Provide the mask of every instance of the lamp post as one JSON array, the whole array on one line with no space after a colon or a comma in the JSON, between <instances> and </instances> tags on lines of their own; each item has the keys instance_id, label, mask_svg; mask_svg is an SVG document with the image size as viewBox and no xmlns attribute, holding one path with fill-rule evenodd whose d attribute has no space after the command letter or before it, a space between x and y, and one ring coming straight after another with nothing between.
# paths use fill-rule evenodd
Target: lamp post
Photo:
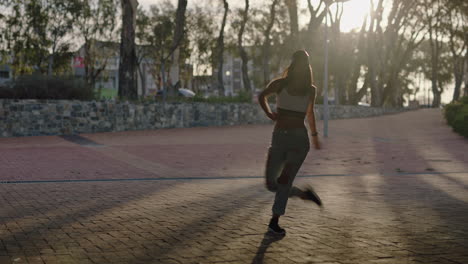
<instances>
[{"instance_id":1,"label":"lamp post","mask_svg":"<svg viewBox=\"0 0 468 264\"><path fill-rule=\"evenodd\" d=\"M329 1L325 1L326 6L325 15L325 26L324 39L325 37L324 46L325 51L324 74L324 99L323 97L324 103L324 111L323 115L324 125L324 131L323 133L325 138L329 137L328 136L328 123L329 117L328 94L328 10L331 4L336 3L343 3L351 0L327 0Z\"/></svg>"}]
</instances>

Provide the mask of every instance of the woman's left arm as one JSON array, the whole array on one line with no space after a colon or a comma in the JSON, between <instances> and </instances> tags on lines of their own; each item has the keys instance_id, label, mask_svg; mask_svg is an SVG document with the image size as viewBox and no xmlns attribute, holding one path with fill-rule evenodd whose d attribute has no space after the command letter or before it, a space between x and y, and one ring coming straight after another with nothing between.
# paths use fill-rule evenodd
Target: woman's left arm
<instances>
[{"instance_id":1,"label":"woman's left arm","mask_svg":"<svg viewBox=\"0 0 468 264\"><path fill-rule=\"evenodd\" d=\"M320 149L320 144L318 140L318 134L316 126L316 122L314 109L316 93L316 87L312 85L313 91L311 98L310 96L310 101L308 106L306 115L309 126L312 139L312 141L316 149Z\"/></svg>"}]
</instances>

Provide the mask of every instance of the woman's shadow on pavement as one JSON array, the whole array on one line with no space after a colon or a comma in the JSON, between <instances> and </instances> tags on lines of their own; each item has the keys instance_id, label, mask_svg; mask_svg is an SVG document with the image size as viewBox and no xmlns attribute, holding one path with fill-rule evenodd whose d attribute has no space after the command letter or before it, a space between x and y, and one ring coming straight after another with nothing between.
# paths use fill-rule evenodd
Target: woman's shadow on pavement
<instances>
[{"instance_id":1,"label":"woman's shadow on pavement","mask_svg":"<svg viewBox=\"0 0 468 264\"><path fill-rule=\"evenodd\" d=\"M271 244L284 238L286 236L284 235L277 235L267 231L264 235L263 240L261 241L257 251L253 260L252 259L252 264L263 264L264 256L265 253L267 249Z\"/></svg>"}]
</instances>

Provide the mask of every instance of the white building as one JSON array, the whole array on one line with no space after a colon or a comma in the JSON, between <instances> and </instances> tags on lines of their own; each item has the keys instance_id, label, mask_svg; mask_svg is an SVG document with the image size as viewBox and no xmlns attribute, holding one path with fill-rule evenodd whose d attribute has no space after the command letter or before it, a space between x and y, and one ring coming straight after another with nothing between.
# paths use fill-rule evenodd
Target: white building
<instances>
[{"instance_id":1,"label":"white building","mask_svg":"<svg viewBox=\"0 0 468 264\"><path fill-rule=\"evenodd\" d=\"M120 57L119 53L120 49L120 44L115 42L104 42L96 41L92 47L91 52L96 58L96 68L103 64L100 63L105 63L105 68L99 75L96 81L94 88L98 89L99 88L110 89L118 91L119 77L119 69ZM144 96L148 95L155 94L159 86L158 79L158 73L154 73L155 64L154 60L150 58L143 58L140 64L141 75L137 68L137 78L138 94L143 96L143 84L146 89ZM85 77L85 72L84 65L85 51L84 44L76 53L72 64L74 76Z\"/></svg>"},{"instance_id":2,"label":"white building","mask_svg":"<svg viewBox=\"0 0 468 264\"><path fill-rule=\"evenodd\" d=\"M240 57L236 56L228 51L224 51L223 69L224 73L223 77L223 81L225 93L225 96L233 96L238 95L239 91L246 90L243 82L242 61ZM249 76L252 76L256 70L254 68L252 60L249 60L247 69ZM217 79L218 70L216 66L213 70L213 78ZM249 77L251 87L253 89L255 89L253 80Z\"/></svg>"}]
</instances>

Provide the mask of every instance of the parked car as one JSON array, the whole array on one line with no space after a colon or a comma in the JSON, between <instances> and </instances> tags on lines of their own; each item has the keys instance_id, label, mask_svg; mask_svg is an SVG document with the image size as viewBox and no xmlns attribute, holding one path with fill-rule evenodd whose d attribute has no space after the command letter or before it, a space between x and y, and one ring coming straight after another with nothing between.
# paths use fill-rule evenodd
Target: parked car
<instances>
[{"instance_id":1,"label":"parked car","mask_svg":"<svg viewBox=\"0 0 468 264\"><path fill-rule=\"evenodd\" d=\"M178 95L181 96L190 98L195 96L197 94L191 90L184 88L179 88L178 91Z\"/></svg>"},{"instance_id":2,"label":"parked car","mask_svg":"<svg viewBox=\"0 0 468 264\"><path fill-rule=\"evenodd\" d=\"M197 94L191 90L184 88L180 88L178 89L178 93L177 95L182 97L189 98L193 97ZM163 93L164 94L162 90L158 90L156 93L156 97L163 97Z\"/></svg>"}]
</instances>

